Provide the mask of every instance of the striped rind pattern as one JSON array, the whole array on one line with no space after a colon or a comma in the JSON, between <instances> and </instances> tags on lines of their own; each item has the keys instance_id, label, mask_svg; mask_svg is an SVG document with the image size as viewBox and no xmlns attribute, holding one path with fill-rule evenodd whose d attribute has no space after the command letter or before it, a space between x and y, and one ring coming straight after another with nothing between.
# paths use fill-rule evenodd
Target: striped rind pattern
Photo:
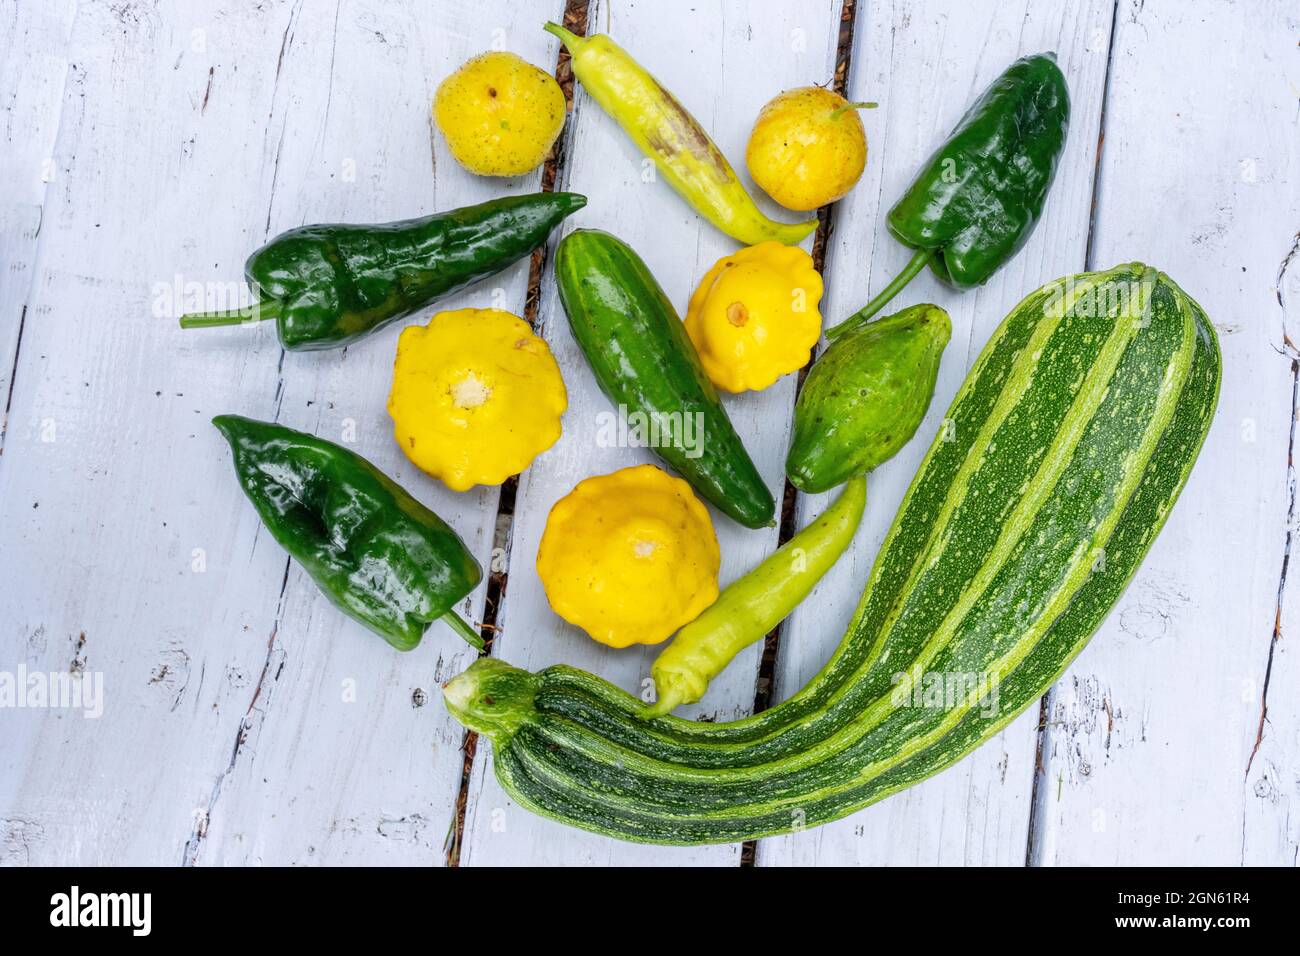
<instances>
[{"instance_id":1,"label":"striped rind pattern","mask_svg":"<svg viewBox=\"0 0 1300 956\"><path fill-rule=\"evenodd\" d=\"M672 844L727 842L786 832L834 820L924 779L971 752L1041 696L1084 646L1120 596L1168 516L1204 441L1217 403L1221 363L1214 329L1199 306L1163 274L1136 263L1054 282L1024 299L995 332L955 399L888 532L852 622L835 655L806 687L781 705L745 720L714 724L667 718L642 721L636 700L593 675L560 665L539 672L507 722L487 722L480 703L510 668L465 672L454 714L492 737L496 776L521 805L576 826L628 840ZM905 690L933 675L966 675L969 690L933 706Z\"/></svg>"}]
</instances>

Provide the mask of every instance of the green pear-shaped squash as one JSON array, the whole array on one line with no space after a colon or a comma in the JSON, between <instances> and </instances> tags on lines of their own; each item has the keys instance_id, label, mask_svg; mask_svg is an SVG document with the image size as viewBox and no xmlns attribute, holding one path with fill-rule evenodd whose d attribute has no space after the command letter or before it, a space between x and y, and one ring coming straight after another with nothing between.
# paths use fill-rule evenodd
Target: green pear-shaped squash
<instances>
[{"instance_id":1,"label":"green pear-shaped squash","mask_svg":"<svg viewBox=\"0 0 1300 956\"><path fill-rule=\"evenodd\" d=\"M796 402L792 444L786 462L786 475L797 488L808 493L821 493L874 469L899 451L914 435L933 397L940 358L952 332L949 317L941 307L923 303L869 323L835 340L811 368Z\"/></svg>"}]
</instances>

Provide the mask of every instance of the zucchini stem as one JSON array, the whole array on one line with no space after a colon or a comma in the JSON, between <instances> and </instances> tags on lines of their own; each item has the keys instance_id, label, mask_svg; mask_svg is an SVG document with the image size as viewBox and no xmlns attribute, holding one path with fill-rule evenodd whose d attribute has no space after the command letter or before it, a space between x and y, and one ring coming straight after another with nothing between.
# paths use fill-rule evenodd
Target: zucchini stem
<instances>
[{"instance_id":1,"label":"zucchini stem","mask_svg":"<svg viewBox=\"0 0 1300 956\"><path fill-rule=\"evenodd\" d=\"M879 293L873 298L859 311L842 322L825 330L825 335L828 340L833 340L864 325L897 295L931 260L933 252L922 248L916 252L902 271Z\"/></svg>"},{"instance_id":2,"label":"zucchini stem","mask_svg":"<svg viewBox=\"0 0 1300 956\"><path fill-rule=\"evenodd\" d=\"M257 322L278 318L284 306L280 300L269 299L255 302L248 306L232 310L192 313L180 316L179 324L182 329L227 326Z\"/></svg>"},{"instance_id":3,"label":"zucchini stem","mask_svg":"<svg viewBox=\"0 0 1300 956\"><path fill-rule=\"evenodd\" d=\"M449 611L442 616L441 620L454 630L466 643L480 651L484 649L484 642L481 636L455 611Z\"/></svg>"}]
</instances>

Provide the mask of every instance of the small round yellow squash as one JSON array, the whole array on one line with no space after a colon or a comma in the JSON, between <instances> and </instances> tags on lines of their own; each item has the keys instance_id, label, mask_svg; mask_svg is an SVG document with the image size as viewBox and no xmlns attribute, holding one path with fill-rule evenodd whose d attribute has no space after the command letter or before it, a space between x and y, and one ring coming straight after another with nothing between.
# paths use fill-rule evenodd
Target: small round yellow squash
<instances>
[{"instance_id":1,"label":"small round yellow squash","mask_svg":"<svg viewBox=\"0 0 1300 956\"><path fill-rule=\"evenodd\" d=\"M688 304L685 326L709 378L719 388L731 392L766 389L781 376L807 365L821 332L822 319L818 306L823 293L823 282L809 254L801 248L770 241L721 257L704 277Z\"/></svg>"},{"instance_id":2,"label":"small round yellow squash","mask_svg":"<svg viewBox=\"0 0 1300 956\"><path fill-rule=\"evenodd\" d=\"M833 91L813 85L782 92L763 107L752 129L746 152L746 163L755 182L776 202L793 211L811 211L842 197L856 184L866 166L867 146L864 128L856 110L875 107L875 103L852 103Z\"/></svg>"},{"instance_id":3,"label":"small round yellow squash","mask_svg":"<svg viewBox=\"0 0 1300 956\"><path fill-rule=\"evenodd\" d=\"M536 566L552 609L562 618L586 631L595 641L614 647L659 643L693 619L717 599L720 551L709 514L687 483L648 463L584 480L552 507L539 547Z\"/></svg>"},{"instance_id":4,"label":"small round yellow squash","mask_svg":"<svg viewBox=\"0 0 1300 956\"><path fill-rule=\"evenodd\" d=\"M566 106L564 95L553 76L509 52L488 52L470 60L440 83L434 98L434 118L454 158L468 170L479 175L508 177L525 174L542 164L564 125Z\"/></svg>"},{"instance_id":5,"label":"small round yellow squash","mask_svg":"<svg viewBox=\"0 0 1300 956\"><path fill-rule=\"evenodd\" d=\"M466 309L437 313L427 326L410 326L400 334L388 410L394 422L395 437L404 452L419 467L459 492L477 485L497 485L520 472L561 437L561 417L567 406L567 394L558 366L545 341L535 335L524 320L500 309Z\"/></svg>"}]
</instances>

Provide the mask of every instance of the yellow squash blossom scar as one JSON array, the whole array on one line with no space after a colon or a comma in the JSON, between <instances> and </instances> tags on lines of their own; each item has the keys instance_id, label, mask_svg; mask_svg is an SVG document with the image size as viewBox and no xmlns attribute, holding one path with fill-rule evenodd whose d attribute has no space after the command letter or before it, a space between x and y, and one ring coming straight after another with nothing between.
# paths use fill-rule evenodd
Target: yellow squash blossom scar
<instances>
[{"instance_id":1,"label":"yellow squash blossom scar","mask_svg":"<svg viewBox=\"0 0 1300 956\"><path fill-rule=\"evenodd\" d=\"M805 366L821 333L822 318L818 308L824 285L808 253L800 248L767 241L721 258L706 274L691 299L685 320L687 332L699 353L705 371L716 386L730 392L766 389L781 376Z\"/></svg>"}]
</instances>

